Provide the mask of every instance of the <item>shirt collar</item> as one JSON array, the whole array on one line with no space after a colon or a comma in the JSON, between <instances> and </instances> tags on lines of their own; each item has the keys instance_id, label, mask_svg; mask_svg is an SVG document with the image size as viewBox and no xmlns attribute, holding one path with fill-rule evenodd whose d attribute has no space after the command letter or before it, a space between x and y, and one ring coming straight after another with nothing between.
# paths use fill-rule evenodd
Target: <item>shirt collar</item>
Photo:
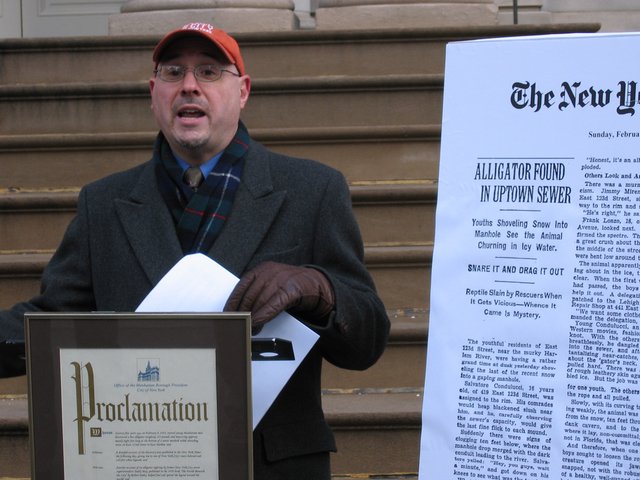
<instances>
[{"instance_id":1,"label":"shirt collar","mask_svg":"<svg viewBox=\"0 0 640 480\"><path fill-rule=\"evenodd\" d=\"M201 165L199 167L202 172L205 179L211 172L215 167L224 152L220 152L208 161ZM174 156L179 164L183 171L184 171L191 166L188 163L174 153Z\"/></svg>"}]
</instances>

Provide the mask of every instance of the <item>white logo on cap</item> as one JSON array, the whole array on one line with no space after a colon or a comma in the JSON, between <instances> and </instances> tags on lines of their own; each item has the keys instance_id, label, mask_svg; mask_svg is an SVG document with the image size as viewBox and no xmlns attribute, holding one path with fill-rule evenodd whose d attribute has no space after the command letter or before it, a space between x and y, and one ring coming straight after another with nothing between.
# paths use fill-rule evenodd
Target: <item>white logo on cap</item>
<instances>
[{"instance_id":1,"label":"white logo on cap","mask_svg":"<svg viewBox=\"0 0 640 480\"><path fill-rule=\"evenodd\" d=\"M214 29L212 25L204 23L191 23L182 27L183 30L193 30L200 31L206 33L212 33Z\"/></svg>"}]
</instances>

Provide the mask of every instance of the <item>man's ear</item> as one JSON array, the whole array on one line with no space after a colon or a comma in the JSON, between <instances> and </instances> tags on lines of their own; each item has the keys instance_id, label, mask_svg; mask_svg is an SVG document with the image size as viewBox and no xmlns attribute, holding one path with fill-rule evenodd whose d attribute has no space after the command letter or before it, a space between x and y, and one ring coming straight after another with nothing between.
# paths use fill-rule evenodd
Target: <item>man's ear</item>
<instances>
[{"instance_id":1,"label":"man's ear","mask_svg":"<svg viewBox=\"0 0 640 480\"><path fill-rule=\"evenodd\" d=\"M250 94L251 86L251 78L247 75L243 75L245 76L240 77L241 85L240 84L241 91L240 104L241 108L244 108L248 100Z\"/></svg>"}]
</instances>

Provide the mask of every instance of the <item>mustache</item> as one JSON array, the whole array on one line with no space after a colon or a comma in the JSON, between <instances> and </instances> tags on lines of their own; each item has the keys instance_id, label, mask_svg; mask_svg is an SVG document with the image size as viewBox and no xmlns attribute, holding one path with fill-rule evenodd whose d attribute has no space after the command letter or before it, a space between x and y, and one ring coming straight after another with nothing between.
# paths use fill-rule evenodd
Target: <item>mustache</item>
<instances>
[{"instance_id":1,"label":"mustache","mask_svg":"<svg viewBox=\"0 0 640 480\"><path fill-rule=\"evenodd\" d=\"M174 113L178 112L183 108L187 107L188 108L197 108L203 111L207 111L208 110L207 106L205 102L199 99L195 98L183 98L178 101L173 105L173 109Z\"/></svg>"}]
</instances>

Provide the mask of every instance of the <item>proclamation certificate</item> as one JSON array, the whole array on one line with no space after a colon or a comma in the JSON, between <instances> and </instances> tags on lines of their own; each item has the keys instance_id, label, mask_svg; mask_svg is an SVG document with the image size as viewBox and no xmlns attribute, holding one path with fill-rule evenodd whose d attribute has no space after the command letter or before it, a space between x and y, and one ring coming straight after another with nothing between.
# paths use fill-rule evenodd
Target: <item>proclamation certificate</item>
<instances>
[{"instance_id":1,"label":"proclamation certificate","mask_svg":"<svg viewBox=\"0 0 640 480\"><path fill-rule=\"evenodd\" d=\"M218 476L218 445L216 391L216 350L212 348L169 348L113 349L61 348L60 353L60 385L62 405L62 424L65 479L123 480L181 478L216 480Z\"/></svg>"},{"instance_id":2,"label":"proclamation certificate","mask_svg":"<svg viewBox=\"0 0 640 480\"><path fill-rule=\"evenodd\" d=\"M593 34L510 38L451 43L447 46L441 149L420 466L420 480L490 479L495 480L568 479L613 480L640 478L640 84L640 34Z\"/></svg>"}]
</instances>

